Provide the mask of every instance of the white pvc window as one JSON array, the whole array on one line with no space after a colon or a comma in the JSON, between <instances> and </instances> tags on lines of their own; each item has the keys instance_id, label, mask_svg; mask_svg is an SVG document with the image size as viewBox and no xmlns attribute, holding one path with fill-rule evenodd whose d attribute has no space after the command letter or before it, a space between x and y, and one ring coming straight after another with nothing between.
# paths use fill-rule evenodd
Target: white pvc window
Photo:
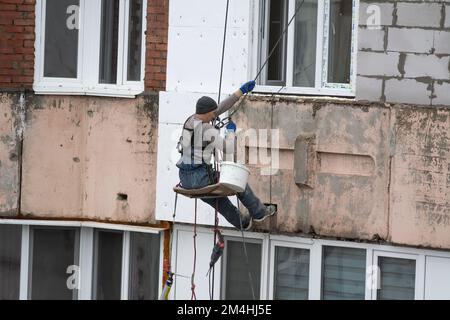
<instances>
[{"instance_id":1,"label":"white pvc window","mask_svg":"<svg viewBox=\"0 0 450 320\"><path fill-rule=\"evenodd\" d=\"M122 262L124 253L122 249L123 245L123 233L119 231L101 230L95 230L94 251L93 285L93 299L98 300L119 300L121 296Z\"/></svg>"},{"instance_id":2,"label":"white pvc window","mask_svg":"<svg viewBox=\"0 0 450 320\"><path fill-rule=\"evenodd\" d=\"M312 264L314 250L309 240L297 242L275 240L271 240L270 247L269 267L270 271L268 277L269 282L268 287L269 299L278 300L306 300L314 298L310 289L314 286L311 275L313 267L315 270L319 267Z\"/></svg>"},{"instance_id":3,"label":"white pvc window","mask_svg":"<svg viewBox=\"0 0 450 320\"><path fill-rule=\"evenodd\" d=\"M160 249L159 247L160 243L159 236L153 234L132 232L130 236L129 275L128 299L133 300L154 300L158 299L159 277L159 266L160 262L158 258Z\"/></svg>"},{"instance_id":4,"label":"white pvc window","mask_svg":"<svg viewBox=\"0 0 450 320\"><path fill-rule=\"evenodd\" d=\"M261 291L262 265L262 245L259 241L246 239L246 257L243 243L239 240L226 239L223 264L222 268L224 271L222 281L222 298L228 300L253 300L253 293L256 300L260 299Z\"/></svg>"},{"instance_id":5,"label":"white pvc window","mask_svg":"<svg viewBox=\"0 0 450 320\"><path fill-rule=\"evenodd\" d=\"M260 279L259 299L290 299L293 292L299 299L304 297L304 292L308 286L308 300L328 299L357 299L374 300L382 298L377 290L386 290L382 293L396 294L397 297L410 298L413 290L415 300L430 299L445 299L449 294L450 252L346 241L340 241L248 232L244 236L249 253L250 269L246 263L240 231L223 230L226 241L221 268L216 268L216 277L221 277L217 284L221 293L220 299L238 298L253 299L249 290L248 271L253 271L253 279ZM181 275L188 274L187 270L191 270L193 261L191 255L193 243L184 241L179 238L180 230L184 239L192 237L192 226L178 226L175 229L174 249L172 259L178 260L176 273ZM180 278L175 282L174 297L184 299L191 296L189 278L184 280ZM211 245L197 246L197 255L208 259L211 254ZM208 278L196 277L196 287L208 287ZM210 229L198 227L198 233L204 239L204 235L214 236ZM284 251L282 256L276 256L279 249ZM280 297L281 291L289 296ZM186 281L186 285L180 285L180 281ZM410 281L414 273L414 284ZM400 280L400 274L407 276ZM280 282L280 275L286 278ZM285 283L290 288L282 288ZM308 276L308 284L304 281ZM388 299L396 299L391 295Z\"/></svg>"},{"instance_id":6,"label":"white pvc window","mask_svg":"<svg viewBox=\"0 0 450 320\"><path fill-rule=\"evenodd\" d=\"M378 265L380 269L380 288L378 289L377 296L377 300L414 300L415 292L415 280L416 276L415 272L416 266L416 261L412 259L403 259L387 257L379 257L378 261Z\"/></svg>"},{"instance_id":7,"label":"white pvc window","mask_svg":"<svg viewBox=\"0 0 450 320\"><path fill-rule=\"evenodd\" d=\"M37 226L30 228L29 260L28 289L28 298L34 300L76 300L78 296L78 289L76 285L72 287L68 283L69 274L66 272L79 264L78 258L79 254L79 228L70 228L48 227Z\"/></svg>"},{"instance_id":8,"label":"white pvc window","mask_svg":"<svg viewBox=\"0 0 450 320\"><path fill-rule=\"evenodd\" d=\"M256 70L260 70L273 48L273 52L262 71L256 91L304 94L317 94L343 96L354 96L356 73L357 32L358 16L358 0L262 0L260 4L259 14L256 20L258 24L257 30L259 42L258 47L257 65L252 65ZM294 14L300 8L295 18L277 46L274 46Z\"/></svg>"},{"instance_id":9,"label":"white pvc window","mask_svg":"<svg viewBox=\"0 0 450 320\"><path fill-rule=\"evenodd\" d=\"M366 263L366 250L362 249L338 247L332 246L323 246L322 269L322 299L327 300L365 300Z\"/></svg>"},{"instance_id":10,"label":"white pvc window","mask_svg":"<svg viewBox=\"0 0 450 320\"><path fill-rule=\"evenodd\" d=\"M282 246L276 246L274 253L274 279L273 298L276 300L307 300L309 295L309 279L310 257L310 253L308 249L297 248Z\"/></svg>"},{"instance_id":11,"label":"white pvc window","mask_svg":"<svg viewBox=\"0 0 450 320\"><path fill-rule=\"evenodd\" d=\"M158 298L161 286L162 254L163 240L157 229L84 222L52 222L34 221L21 225L12 220L0 222L0 300L11 299L67 300L114 299L152 300ZM102 228L91 227L97 225ZM84 224L93 226L80 226Z\"/></svg>"},{"instance_id":12,"label":"white pvc window","mask_svg":"<svg viewBox=\"0 0 450 320\"><path fill-rule=\"evenodd\" d=\"M144 69L146 13L146 0L38 0L36 6L36 56L34 90L38 93L81 94L132 97L144 91Z\"/></svg>"},{"instance_id":13,"label":"white pvc window","mask_svg":"<svg viewBox=\"0 0 450 320\"><path fill-rule=\"evenodd\" d=\"M418 275L424 273L424 258L418 255L393 252L387 252L374 250L374 264L377 268L373 270L373 274L376 286L374 285L372 299L383 300L407 300L422 299L424 290L422 281L423 277Z\"/></svg>"}]
</instances>

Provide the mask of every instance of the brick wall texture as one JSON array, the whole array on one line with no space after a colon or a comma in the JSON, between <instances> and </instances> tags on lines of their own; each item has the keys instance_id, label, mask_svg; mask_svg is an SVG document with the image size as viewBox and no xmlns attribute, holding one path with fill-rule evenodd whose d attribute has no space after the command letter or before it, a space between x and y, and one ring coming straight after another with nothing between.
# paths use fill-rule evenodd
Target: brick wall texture
<instances>
[{"instance_id":1,"label":"brick wall texture","mask_svg":"<svg viewBox=\"0 0 450 320\"><path fill-rule=\"evenodd\" d=\"M31 88L33 83L34 64L35 16L35 0L0 0L0 88L13 88L17 89L26 88Z\"/></svg>"},{"instance_id":2,"label":"brick wall texture","mask_svg":"<svg viewBox=\"0 0 450 320\"><path fill-rule=\"evenodd\" d=\"M168 0L148 0L147 23L146 51L145 85L147 90L152 90L156 91L165 90L166 69L167 57L168 23Z\"/></svg>"}]
</instances>

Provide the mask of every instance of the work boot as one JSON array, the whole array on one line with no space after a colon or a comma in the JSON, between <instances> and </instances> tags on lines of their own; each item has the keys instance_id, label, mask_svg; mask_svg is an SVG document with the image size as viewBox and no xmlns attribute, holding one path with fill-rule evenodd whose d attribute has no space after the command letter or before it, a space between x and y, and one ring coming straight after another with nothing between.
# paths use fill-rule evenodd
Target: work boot
<instances>
[{"instance_id":1,"label":"work boot","mask_svg":"<svg viewBox=\"0 0 450 320\"><path fill-rule=\"evenodd\" d=\"M252 219L256 222L260 222L264 221L267 217L273 216L277 211L277 207L273 204L264 204L266 208L266 212L265 212L264 216L263 216L259 218L254 218Z\"/></svg>"}]
</instances>

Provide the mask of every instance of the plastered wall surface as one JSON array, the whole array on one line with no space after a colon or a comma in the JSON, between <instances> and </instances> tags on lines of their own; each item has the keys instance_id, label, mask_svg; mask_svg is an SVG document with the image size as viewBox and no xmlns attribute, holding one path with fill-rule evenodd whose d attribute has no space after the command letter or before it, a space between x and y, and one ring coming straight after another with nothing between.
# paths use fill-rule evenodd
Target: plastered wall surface
<instances>
[{"instance_id":1,"label":"plastered wall surface","mask_svg":"<svg viewBox=\"0 0 450 320\"><path fill-rule=\"evenodd\" d=\"M19 195L19 179L20 159L19 161L22 122L20 115L20 111L21 105L20 96L15 95L2 94L0 97L0 214L3 216L12 216L17 215Z\"/></svg>"},{"instance_id":2,"label":"plastered wall surface","mask_svg":"<svg viewBox=\"0 0 450 320\"><path fill-rule=\"evenodd\" d=\"M395 111L395 118L398 125L396 129L396 152L393 158L392 175L392 188L390 225L392 241L407 244L450 248L450 129L450 111L446 109L422 109L400 108Z\"/></svg>"},{"instance_id":3,"label":"plastered wall surface","mask_svg":"<svg viewBox=\"0 0 450 320\"><path fill-rule=\"evenodd\" d=\"M156 148L158 107L156 95L149 95L135 99L126 99L53 96L31 96L26 101L25 125L23 131L21 199L21 216L30 218L83 219L135 223L155 223L154 210L156 170ZM18 188L17 167L8 163L2 158L8 166L2 166L2 185L10 184ZM5 211L15 208L13 204L17 199L14 193L15 189L1 188L2 207L8 205ZM2 95L2 111L9 116L8 107L15 105L13 100ZM7 127L2 125L2 135L4 141L14 133L15 127L5 135L3 131ZM8 119L5 124L13 125L12 116L2 118ZM2 156L11 153L2 151Z\"/></svg>"},{"instance_id":4,"label":"plastered wall surface","mask_svg":"<svg viewBox=\"0 0 450 320\"><path fill-rule=\"evenodd\" d=\"M450 143L449 135L450 121L449 108L417 108L399 105L369 105L342 102L336 103L284 98L279 99L254 97L247 100L245 107L238 115L238 127L270 127L279 129L279 170L272 176L261 176L261 164L249 165L252 169L250 183L265 202L277 203L279 208L276 220L259 226L262 230L285 233L308 233L313 235L372 240L380 239L399 244L438 248L449 248L450 212L448 206L450 199ZM314 151L309 160L313 164L293 162L296 152L295 136L311 135L315 137L312 147ZM300 164L310 178L307 186L296 184L294 175Z\"/></svg>"},{"instance_id":5,"label":"plastered wall surface","mask_svg":"<svg viewBox=\"0 0 450 320\"><path fill-rule=\"evenodd\" d=\"M265 202L277 203L279 208L275 224L269 229L290 233L314 231L318 234L356 238L370 238L376 234L387 236L387 220L389 168L389 109L354 106L347 104L304 102L293 99L281 101L255 97L247 100L244 107L237 115L238 127L247 128L271 128L279 131L279 149L272 150L272 154L277 151L279 160L272 160L273 176L262 176L264 164L248 165L253 168L250 183ZM315 137L313 166L305 169L310 177L309 186L297 186L294 181L295 164L293 160L295 152L295 142L298 136L312 133ZM361 161L367 161L367 165L361 165ZM259 152L267 152L261 148Z\"/></svg>"}]
</instances>

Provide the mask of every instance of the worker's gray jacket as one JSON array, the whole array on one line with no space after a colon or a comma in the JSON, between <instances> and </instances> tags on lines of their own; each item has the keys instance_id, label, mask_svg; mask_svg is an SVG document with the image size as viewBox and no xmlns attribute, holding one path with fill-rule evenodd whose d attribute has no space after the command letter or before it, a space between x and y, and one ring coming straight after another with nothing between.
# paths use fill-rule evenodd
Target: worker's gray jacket
<instances>
[{"instance_id":1,"label":"worker's gray jacket","mask_svg":"<svg viewBox=\"0 0 450 320\"><path fill-rule=\"evenodd\" d=\"M213 153L215 149L226 152L225 141L220 135L219 130L213 127L210 123L206 123L196 118L195 113L187 119L184 126L182 136L182 142L183 152L181 160L183 164L202 164L203 162L209 164ZM243 93L239 90L221 102L215 112L215 117L229 110L239 99L242 94ZM194 134L194 147L192 151L191 138L192 134ZM185 129L190 129L190 131Z\"/></svg>"}]
</instances>

